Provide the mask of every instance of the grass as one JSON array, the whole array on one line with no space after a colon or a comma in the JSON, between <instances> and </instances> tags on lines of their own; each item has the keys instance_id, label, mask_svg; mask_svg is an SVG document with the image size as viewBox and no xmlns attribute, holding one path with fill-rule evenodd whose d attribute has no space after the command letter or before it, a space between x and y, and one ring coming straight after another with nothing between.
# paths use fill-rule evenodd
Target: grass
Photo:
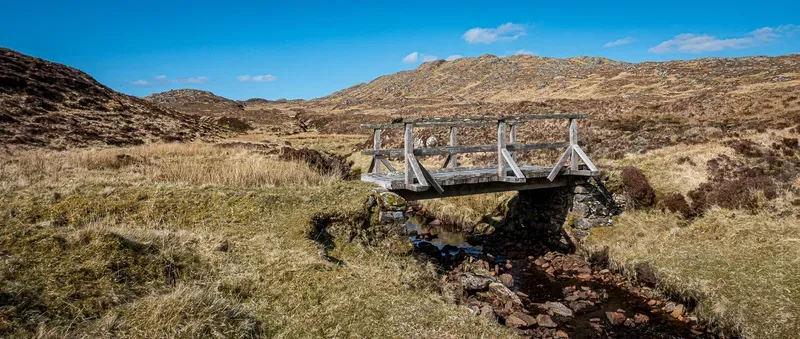
<instances>
[{"instance_id":1,"label":"grass","mask_svg":"<svg viewBox=\"0 0 800 339\"><path fill-rule=\"evenodd\" d=\"M767 201L757 192L758 207L752 210L726 209L714 207L701 216L687 222L674 214L662 212L658 208L626 212L615 219L615 227L593 229L583 248L589 252L607 251L614 267L633 273L636 263L649 263L658 273L662 290L696 300L698 313L703 319L738 331L746 337L763 338L794 337L800 330L800 323L795 316L800 313L800 214L800 207L791 204L798 199L790 187L796 183L785 183L777 199ZM627 158L618 162L616 166L636 165L640 167L660 196L669 193L685 193L708 179L704 169L707 160L723 153L735 158L741 157L719 143L690 146L678 146ZM766 146L769 137L757 136L752 140L761 140ZM692 161L677 162L681 158L687 158Z\"/></svg>"},{"instance_id":2,"label":"grass","mask_svg":"<svg viewBox=\"0 0 800 339\"><path fill-rule=\"evenodd\" d=\"M473 226L483 221L486 216L491 217L498 209L502 205L516 193L513 192L505 192L501 193L495 193L472 195L437 199L425 200L419 202L422 207L425 208L430 215L434 216L445 224L467 227Z\"/></svg>"},{"instance_id":3,"label":"grass","mask_svg":"<svg viewBox=\"0 0 800 339\"><path fill-rule=\"evenodd\" d=\"M26 151L0 158L1 197L0 224L0 336L35 337L274 337L281 338L326 337L508 337L510 332L449 302L440 292L440 282L434 266L411 255L407 243L378 229L364 228L365 213L363 205L370 188L367 184L330 179L294 163L281 162L244 150L220 149L204 144L173 144L111 149L60 152ZM337 259L334 263L321 254L320 245L309 239L314 219L331 220L339 230L327 255Z\"/></svg>"}]
</instances>

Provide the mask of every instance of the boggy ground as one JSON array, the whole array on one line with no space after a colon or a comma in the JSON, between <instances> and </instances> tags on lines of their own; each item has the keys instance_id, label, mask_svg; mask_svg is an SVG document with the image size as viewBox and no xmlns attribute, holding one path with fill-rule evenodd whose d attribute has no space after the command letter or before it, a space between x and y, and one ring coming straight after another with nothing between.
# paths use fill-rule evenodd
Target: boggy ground
<instances>
[{"instance_id":1,"label":"boggy ground","mask_svg":"<svg viewBox=\"0 0 800 339\"><path fill-rule=\"evenodd\" d=\"M0 156L0 337L115 337L138 338L168 337L285 338L354 337L498 338L512 335L506 329L446 302L434 266L412 256L409 246L387 230L368 228L363 204L370 191L369 184L342 180L340 173L328 173L301 160L281 160L278 154L267 154L260 147L225 144L187 143L55 152L43 150L18 151ZM304 142L292 140L301 149Z\"/></svg>"}]
</instances>

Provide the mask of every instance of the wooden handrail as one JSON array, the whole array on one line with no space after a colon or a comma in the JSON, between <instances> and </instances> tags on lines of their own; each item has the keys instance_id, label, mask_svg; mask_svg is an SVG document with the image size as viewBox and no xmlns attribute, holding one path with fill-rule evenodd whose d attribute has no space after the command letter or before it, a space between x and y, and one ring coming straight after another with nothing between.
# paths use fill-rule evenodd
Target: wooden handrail
<instances>
[{"instance_id":1,"label":"wooden handrail","mask_svg":"<svg viewBox=\"0 0 800 339\"><path fill-rule=\"evenodd\" d=\"M488 145L458 146L448 146L428 148L414 148L412 153L416 156L446 155L450 154L463 153L497 152L497 144L490 144ZM570 142L554 142L552 143L520 144L507 144L506 149L511 153L523 151L545 149L553 149L564 148L570 146ZM376 150L365 150L361 151L361 155L380 155L394 157L403 157L406 149L380 149ZM580 145L585 145L581 141Z\"/></svg>"},{"instance_id":2,"label":"wooden handrail","mask_svg":"<svg viewBox=\"0 0 800 339\"><path fill-rule=\"evenodd\" d=\"M515 116L476 116L454 117L440 117L400 118L393 119L392 123L448 123L463 122L496 121L507 121L505 122L532 120L549 119L585 119L589 117L589 114L576 114L555 113L551 114L535 114Z\"/></svg>"}]
</instances>

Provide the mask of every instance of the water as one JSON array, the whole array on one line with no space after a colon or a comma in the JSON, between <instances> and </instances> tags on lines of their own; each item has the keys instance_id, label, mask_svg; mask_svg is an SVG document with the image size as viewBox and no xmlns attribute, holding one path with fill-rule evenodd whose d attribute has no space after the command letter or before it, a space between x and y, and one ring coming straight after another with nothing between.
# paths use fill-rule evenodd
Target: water
<instances>
[{"instance_id":1,"label":"water","mask_svg":"<svg viewBox=\"0 0 800 339\"><path fill-rule=\"evenodd\" d=\"M524 301L525 308L533 315L544 312L536 305L548 302L559 302L569 305L564 289L573 286L578 290L584 287L596 292L607 294L607 299L579 311L572 317L552 316L558 325L557 330L561 330L569 334L570 338L706 338L714 336L694 329L690 324L676 320L663 312L654 315L651 310L655 307L647 305L647 299L634 295L613 283L573 278L556 278L534 264L533 256L508 258L501 253L484 253L485 246L480 243L470 243L473 239L466 234L424 224L411 217L406 227L410 234L409 239L419 248L428 248L429 256L436 256L435 250L425 243L433 245L440 251L435 259L446 271L458 265L465 256L485 259L490 256L494 262L511 262L511 268L502 272L511 274L514 278L514 291L529 295ZM643 314L650 318L648 322L631 327L620 325L612 325L607 318L606 312L615 312L622 309L627 317L633 318L635 314ZM599 318L603 329L599 332L590 325L592 319L598 324L595 318ZM529 255L542 256L541 247L530 249ZM502 247L490 246L501 251Z\"/></svg>"}]
</instances>

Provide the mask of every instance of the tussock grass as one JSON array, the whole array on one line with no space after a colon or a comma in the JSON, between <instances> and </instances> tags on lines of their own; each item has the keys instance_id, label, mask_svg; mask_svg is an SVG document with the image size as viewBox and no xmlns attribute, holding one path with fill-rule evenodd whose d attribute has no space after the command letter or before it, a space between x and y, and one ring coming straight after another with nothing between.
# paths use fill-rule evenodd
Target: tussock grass
<instances>
[{"instance_id":1,"label":"tussock grass","mask_svg":"<svg viewBox=\"0 0 800 339\"><path fill-rule=\"evenodd\" d=\"M20 154L14 159L2 158L3 189L0 193L0 294L12 304L0 307L0 336L79 337L87 336L146 337L257 337L296 338L343 337L493 338L510 336L505 329L447 301L440 293L440 280L433 266L410 255L407 242L362 228L363 204L371 187L364 183L324 179L282 179L273 185L203 176L190 181L192 170L168 180L163 177L167 162L221 163L204 169L219 172L241 164L231 159L251 157L247 152L214 149L205 144L136 147L96 151L38 152ZM321 215L336 216L339 226L360 237L374 237L374 247L351 242L347 236L337 236L327 254L339 260L340 265L321 255L320 245L309 239L312 220ZM258 168L279 178L288 164ZM120 152L135 159L116 166ZM213 173L230 179L231 174Z\"/></svg>"},{"instance_id":2,"label":"tussock grass","mask_svg":"<svg viewBox=\"0 0 800 339\"><path fill-rule=\"evenodd\" d=\"M626 212L616 219L614 227L593 229L583 245L588 252L599 252L607 250L612 265L634 275L636 263L649 263L660 277L660 288L697 301L697 312L704 319L738 331L747 337L760 338L795 337L800 329L800 261L800 207L793 203L796 199L796 182L779 183L777 198L767 199L762 191L753 192L755 208L729 209L712 207L691 221L686 221L676 214L649 209ZM705 171L707 161L723 154L735 159L742 159L743 155L735 154L732 149L718 144L670 147L643 155L632 156L611 165L616 166L636 165L644 172L659 196L690 191L709 179L709 175ZM762 145L769 145L776 135L761 135L751 138Z\"/></svg>"}]
</instances>

